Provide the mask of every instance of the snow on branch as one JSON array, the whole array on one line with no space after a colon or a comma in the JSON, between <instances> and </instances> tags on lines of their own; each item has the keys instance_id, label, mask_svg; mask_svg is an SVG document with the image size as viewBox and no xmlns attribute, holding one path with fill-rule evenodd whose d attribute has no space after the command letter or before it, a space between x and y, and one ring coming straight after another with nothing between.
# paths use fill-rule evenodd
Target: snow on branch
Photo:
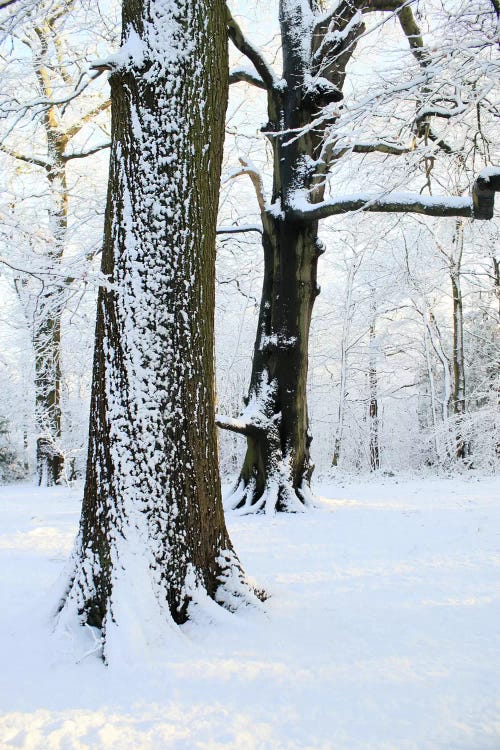
<instances>
[{"instance_id":1,"label":"snow on branch","mask_svg":"<svg viewBox=\"0 0 500 750\"><path fill-rule=\"evenodd\" d=\"M254 71L250 68L244 67L238 67L231 70L229 74L229 85L244 82L252 85L263 90L267 90L267 87L261 77Z\"/></svg>"},{"instance_id":2,"label":"snow on branch","mask_svg":"<svg viewBox=\"0 0 500 750\"><path fill-rule=\"evenodd\" d=\"M217 414L215 420L216 424L219 428L247 436L255 435L260 432L262 432L262 428L260 428L255 424L251 422L245 421L242 419L236 419Z\"/></svg>"},{"instance_id":3,"label":"snow on branch","mask_svg":"<svg viewBox=\"0 0 500 750\"><path fill-rule=\"evenodd\" d=\"M111 147L111 140L106 142L102 143L88 149L73 153L68 154L64 154L62 158L65 163L70 160L84 158L99 152L100 151Z\"/></svg>"},{"instance_id":4,"label":"snow on branch","mask_svg":"<svg viewBox=\"0 0 500 750\"><path fill-rule=\"evenodd\" d=\"M472 213L472 201L470 197L444 197L424 196L414 193L393 192L380 197L364 193L342 196L332 200L328 200L315 204L308 203L297 195L291 206L291 212L294 218L300 220L310 220L314 221L349 212L359 211L380 212L384 213L407 212L416 213L433 216L461 216L470 217Z\"/></svg>"},{"instance_id":5,"label":"snow on branch","mask_svg":"<svg viewBox=\"0 0 500 750\"><path fill-rule=\"evenodd\" d=\"M255 225L237 225L233 226L223 226L217 227L216 233L217 235L247 233L256 232L262 235L263 231L261 226Z\"/></svg>"},{"instance_id":6,"label":"snow on branch","mask_svg":"<svg viewBox=\"0 0 500 750\"><path fill-rule=\"evenodd\" d=\"M51 164L49 161L42 158L28 155L26 155L16 150L8 148L8 147L0 143L0 151L8 155L13 158L26 163L41 167L46 170L50 170Z\"/></svg>"},{"instance_id":7,"label":"snow on branch","mask_svg":"<svg viewBox=\"0 0 500 750\"><path fill-rule=\"evenodd\" d=\"M410 145L383 140L371 142L361 142L338 148L333 148L329 155L329 159L337 159L343 156L347 153L360 153L364 154L371 153L380 153L399 156L414 151L416 147L413 141Z\"/></svg>"},{"instance_id":8,"label":"snow on branch","mask_svg":"<svg viewBox=\"0 0 500 750\"><path fill-rule=\"evenodd\" d=\"M271 91L280 89L281 85L281 81L276 75L261 53L244 35L239 25L232 16L228 9L228 31L229 37L237 49L248 58L254 66L266 88Z\"/></svg>"},{"instance_id":9,"label":"snow on branch","mask_svg":"<svg viewBox=\"0 0 500 750\"><path fill-rule=\"evenodd\" d=\"M250 162L240 157L239 160L242 167L233 171L228 175L225 181L226 182L239 176L244 175L248 175L254 187L256 194L259 207L262 214L265 210L266 206L262 176L256 167Z\"/></svg>"},{"instance_id":10,"label":"snow on branch","mask_svg":"<svg viewBox=\"0 0 500 750\"><path fill-rule=\"evenodd\" d=\"M344 196L314 204L308 203L306 191L296 191L290 204L290 218L303 221L315 221L335 215L356 211L363 211L387 213L415 213L429 216L448 217L463 217L488 220L493 217L495 191L500 191L500 168L488 168L481 173L474 184L471 196L460 197L456 196L425 196L415 193L391 192L381 196L359 193Z\"/></svg>"}]
</instances>

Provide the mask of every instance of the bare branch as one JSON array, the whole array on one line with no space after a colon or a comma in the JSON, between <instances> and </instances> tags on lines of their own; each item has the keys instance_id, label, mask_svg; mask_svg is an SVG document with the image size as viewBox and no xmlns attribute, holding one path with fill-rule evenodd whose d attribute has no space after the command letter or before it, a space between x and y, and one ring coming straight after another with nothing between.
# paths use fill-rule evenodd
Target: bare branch
<instances>
[{"instance_id":1,"label":"bare branch","mask_svg":"<svg viewBox=\"0 0 500 750\"><path fill-rule=\"evenodd\" d=\"M401 27L407 38L411 51L415 58L422 67L427 67L431 61L428 51L425 47L420 29L413 14L412 9L408 6L406 6L397 13Z\"/></svg>"},{"instance_id":2,"label":"bare branch","mask_svg":"<svg viewBox=\"0 0 500 750\"><path fill-rule=\"evenodd\" d=\"M260 234L264 233L261 227L257 225L247 225L239 226L235 226L221 226L217 228L216 233L217 235L229 234L250 233L255 232Z\"/></svg>"},{"instance_id":3,"label":"bare branch","mask_svg":"<svg viewBox=\"0 0 500 750\"><path fill-rule=\"evenodd\" d=\"M84 158L99 152L103 150L111 147L111 141L107 141L109 142L102 143L94 147L76 153L64 154L61 161L66 162L70 160Z\"/></svg>"}]
</instances>

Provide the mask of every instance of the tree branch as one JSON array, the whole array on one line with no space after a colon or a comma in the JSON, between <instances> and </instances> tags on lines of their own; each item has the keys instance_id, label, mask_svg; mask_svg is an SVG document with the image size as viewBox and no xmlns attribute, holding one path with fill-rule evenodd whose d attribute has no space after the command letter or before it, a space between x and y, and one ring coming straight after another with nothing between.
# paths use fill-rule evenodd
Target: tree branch
<instances>
[{"instance_id":1,"label":"tree branch","mask_svg":"<svg viewBox=\"0 0 500 750\"><path fill-rule=\"evenodd\" d=\"M65 130L64 135L66 141L68 141L81 131L81 130L85 125L110 107L111 103L110 99L107 99L94 107L94 108L88 111L81 119Z\"/></svg>"},{"instance_id":2,"label":"tree branch","mask_svg":"<svg viewBox=\"0 0 500 750\"><path fill-rule=\"evenodd\" d=\"M261 227L257 225L244 225L240 226L236 225L237 226L223 226L217 227L216 232L217 235L230 234L248 233L255 232L260 234L264 233Z\"/></svg>"},{"instance_id":3,"label":"tree branch","mask_svg":"<svg viewBox=\"0 0 500 750\"><path fill-rule=\"evenodd\" d=\"M379 197L361 193L350 196L345 196L315 204L308 204L298 196L296 201L291 203L288 216L294 221L316 221L335 215L356 211L391 213L415 213L429 216L474 218L480 220L488 220L493 217L495 192L500 191L500 168L489 168L482 171L473 185L472 196L463 197L451 196L424 196L414 193L390 193Z\"/></svg>"},{"instance_id":4,"label":"tree branch","mask_svg":"<svg viewBox=\"0 0 500 750\"><path fill-rule=\"evenodd\" d=\"M416 146L414 143L407 146L383 140L379 142L369 143L359 143L339 148L334 147L328 155L328 160L335 160L343 156L347 153L381 153L389 155L401 155L409 153L415 150Z\"/></svg>"},{"instance_id":5,"label":"tree branch","mask_svg":"<svg viewBox=\"0 0 500 750\"><path fill-rule=\"evenodd\" d=\"M111 141L109 141L98 145L89 149L75 153L65 154L62 157L62 161L66 162L70 160L84 158L88 156L99 152L100 151L111 147Z\"/></svg>"},{"instance_id":6,"label":"tree branch","mask_svg":"<svg viewBox=\"0 0 500 750\"><path fill-rule=\"evenodd\" d=\"M419 64L425 68L431 63L431 59L427 50L424 45L422 34L413 14L411 7L406 6L397 13L399 22L407 38L412 53Z\"/></svg>"},{"instance_id":7,"label":"tree branch","mask_svg":"<svg viewBox=\"0 0 500 750\"><path fill-rule=\"evenodd\" d=\"M261 53L244 35L240 27L233 17L228 8L227 12L228 16L228 31L229 37L237 49L251 61L261 78L263 83L268 90L276 90L279 86L279 80L270 66L264 58Z\"/></svg>"},{"instance_id":8,"label":"tree branch","mask_svg":"<svg viewBox=\"0 0 500 750\"><path fill-rule=\"evenodd\" d=\"M261 430L255 425L244 421L240 419L236 419L220 415L216 415L215 422L218 427L238 434L244 435L248 437L257 435Z\"/></svg>"},{"instance_id":9,"label":"tree branch","mask_svg":"<svg viewBox=\"0 0 500 750\"><path fill-rule=\"evenodd\" d=\"M229 78L229 85L241 82L247 83L264 90L268 90L261 77L251 71L252 70L241 68L237 68L230 71Z\"/></svg>"},{"instance_id":10,"label":"tree branch","mask_svg":"<svg viewBox=\"0 0 500 750\"><path fill-rule=\"evenodd\" d=\"M363 4L362 11L365 12L381 11L379 12L390 11L394 12L398 11L415 3L417 0L408 0L404 1L400 0L366 0Z\"/></svg>"},{"instance_id":11,"label":"tree branch","mask_svg":"<svg viewBox=\"0 0 500 750\"><path fill-rule=\"evenodd\" d=\"M19 1L17 0L0 0L0 10L4 10L3 9L8 7L11 5L12 5Z\"/></svg>"},{"instance_id":12,"label":"tree branch","mask_svg":"<svg viewBox=\"0 0 500 750\"><path fill-rule=\"evenodd\" d=\"M391 213L415 213L432 216L462 216L471 217L473 208L471 198L452 198L424 197L419 194L406 193L389 193L383 197L359 193L351 196L343 196L336 199L315 204L311 204L307 207L291 207L291 218L303 221L315 221L335 215L356 211Z\"/></svg>"},{"instance_id":13,"label":"tree branch","mask_svg":"<svg viewBox=\"0 0 500 750\"><path fill-rule=\"evenodd\" d=\"M256 194L259 207L262 215L265 211L265 200L263 183L261 175L256 168L240 156L239 160L242 166L242 169L231 173L228 179L232 179L242 175L248 175L254 187Z\"/></svg>"},{"instance_id":14,"label":"tree branch","mask_svg":"<svg viewBox=\"0 0 500 750\"><path fill-rule=\"evenodd\" d=\"M41 158L30 156L25 155L15 150L10 149L2 144L0 144L0 150L11 157L29 164L38 166L46 170L50 170L51 166L50 162Z\"/></svg>"}]
</instances>

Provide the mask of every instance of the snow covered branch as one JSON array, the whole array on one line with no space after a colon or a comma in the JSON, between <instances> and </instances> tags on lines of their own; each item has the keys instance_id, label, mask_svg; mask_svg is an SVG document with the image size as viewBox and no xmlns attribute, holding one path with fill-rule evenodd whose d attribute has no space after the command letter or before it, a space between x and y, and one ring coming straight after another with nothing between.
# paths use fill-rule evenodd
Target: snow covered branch
<instances>
[{"instance_id":1,"label":"snow covered branch","mask_svg":"<svg viewBox=\"0 0 500 750\"><path fill-rule=\"evenodd\" d=\"M315 204L309 204L304 201L296 200L291 206L291 212L294 219L315 221L335 215L356 211L363 211L387 213L403 212L416 213L432 216L457 216L472 217L472 198L423 196L415 193L399 193L393 192L380 197L364 193L342 196L332 200L328 200Z\"/></svg>"},{"instance_id":2,"label":"snow covered branch","mask_svg":"<svg viewBox=\"0 0 500 750\"><path fill-rule=\"evenodd\" d=\"M243 82L250 84L260 89L267 90L267 87L261 77L249 68L238 67L230 71L229 76L229 85L241 82Z\"/></svg>"},{"instance_id":3,"label":"snow covered branch","mask_svg":"<svg viewBox=\"0 0 500 750\"><path fill-rule=\"evenodd\" d=\"M216 425L220 428L239 434L247 436L255 435L263 430L255 424L239 419L232 418L216 414Z\"/></svg>"},{"instance_id":4,"label":"snow covered branch","mask_svg":"<svg viewBox=\"0 0 500 750\"><path fill-rule=\"evenodd\" d=\"M305 221L315 221L336 215L354 211L363 211L387 213L415 213L429 216L450 217L463 217L488 220L493 217L495 191L500 191L500 168L488 168L482 171L474 184L471 196L462 197L452 196L424 196L420 194L392 192L382 196L375 196L363 193L348 195L314 204L307 203L302 191L296 191L294 200L290 203L290 215L294 220Z\"/></svg>"},{"instance_id":5,"label":"snow covered branch","mask_svg":"<svg viewBox=\"0 0 500 750\"><path fill-rule=\"evenodd\" d=\"M248 58L254 66L260 77L265 87L269 90L278 90L280 82L274 72L261 53L244 35L239 25L232 16L228 9L228 31L229 37L237 49Z\"/></svg>"},{"instance_id":6,"label":"snow covered branch","mask_svg":"<svg viewBox=\"0 0 500 750\"><path fill-rule=\"evenodd\" d=\"M406 145L388 141L383 140L379 141L369 142L364 143L362 142L339 148L333 148L328 154L328 162L342 157L345 153L360 153L364 154L371 153L381 153L389 155L396 155L398 156L409 153L415 150L415 144Z\"/></svg>"},{"instance_id":7,"label":"snow covered branch","mask_svg":"<svg viewBox=\"0 0 500 750\"><path fill-rule=\"evenodd\" d=\"M0 143L0 151L20 161L37 166L38 166L47 170L50 169L50 162L44 159L37 157L24 154L16 150L8 148L8 147Z\"/></svg>"},{"instance_id":8,"label":"snow covered branch","mask_svg":"<svg viewBox=\"0 0 500 750\"><path fill-rule=\"evenodd\" d=\"M99 152L100 151L111 147L111 141L107 141L90 148L76 153L64 154L62 158L65 163L70 160L84 158Z\"/></svg>"},{"instance_id":9,"label":"snow covered branch","mask_svg":"<svg viewBox=\"0 0 500 750\"><path fill-rule=\"evenodd\" d=\"M255 189L257 200L261 214L265 211L265 199L263 182L261 174L253 164L240 157L239 160L242 168L234 171L229 175L228 180L243 175L248 175Z\"/></svg>"},{"instance_id":10,"label":"snow covered branch","mask_svg":"<svg viewBox=\"0 0 500 750\"><path fill-rule=\"evenodd\" d=\"M217 227L216 233L217 235L230 234L235 234L256 232L262 235L263 231L259 225L237 225L235 226L223 226Z\"/></svg>"}]
</instances>

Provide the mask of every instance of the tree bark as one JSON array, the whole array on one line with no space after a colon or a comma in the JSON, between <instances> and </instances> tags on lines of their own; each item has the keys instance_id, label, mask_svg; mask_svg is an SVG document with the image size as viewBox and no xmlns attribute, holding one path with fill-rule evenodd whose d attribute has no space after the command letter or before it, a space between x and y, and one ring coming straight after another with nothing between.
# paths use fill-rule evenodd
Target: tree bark
<instances>
[{"instance_id":1,"label":"tree bark","mask_svg":"<svg viewBox=\"0 0 500 750\"><path fill-rule=\"evenodd\" d=\"M35 418L37 433L37 451L36 460L39 485L50 486L61 482L64 475L64 455L61 448L62 426L61 385L61 322L65 292L64 285L60 282L43 288L39 292L34 316L33 337L33 346L35 358ZM50 206L49 211L49 224L52 240L47 259L57 267L61 264L65 245L68 222L68 188L62 147L55 134L55 124L47 114L44 119L48 143L48 155L51 165L48 173Z\"/></svg>"},{"instance_id":2,"label":"tree bark","mask_svg":"<svg viewBox=\"0 0 500 750\"><path fill-rule=\"evenodd\" d=\"M456 457L463 459L467 457L470 451L468 443L463 433L463 421L466 411L466 383L464 349L463 332L463 300L461 286L461 266L463 247L463 225L458 221L454 238L454 252L450 259L450 276L453 304L453 354L452 358L453 382L452 405L456 423Z\"/></svg>"},{"instance_id":3,"label":"tree bark","mask_svg":"<svg viewBox=\"0 0 500 750\"><path fill-rule=\"evenodd\" d=\"M310 130L310 124L321 107L342 98L341 89L345 76L345 67L354 49L353 40L361 27L340 42L336 63L328 71L329 84L320 90L310 83L311 76L320 75L321 59L312 59L328 29L328 23L311 38L312 47L306 56L297 41L297 32L304 20L299 3L281 2L280 9L284 86L280 86L268 75L268 123L264 130L269 133L274 162L272 210L261 207L263 227L264 279L249 393L243 419L247 424L247 450L242 469L228 504L241 512L299 511L311 502L310 479L314 468L310 456L311 435L309 430L306 391L307 385L309 332L314 302L320 290L317 281L318 259L324 249L318 238L318 221L314 219L297 220L290 202L293 192L303 190L315 203L323 200L325 187L324 173L308 166L319 158L323 144L322 129ZM357 11L354 6L343 10L338 19L338 28L344 28ZM320 161L326 168L328 159L325 155ZM306 3L315 11L315 3ZM328 55L335 52L328 47Z\"/></svg>"},{"instance_id":4,"label":"tree bark","mask_svg":"<svg viewBox=\"0 0 500 750\"><path fill-rule=\"evenodd\" d=\"M61 449L62 423L61 392L61 320L64 303L64 285L59 281L40 290L36 304L33 331L33 344L35 359L35 420L37 432L37 471L39 484L51 485L61 483L64 471L64 456ZM49 106L43 115L42 119L47 145L46 174L49 186L49 204L48 213L51 241L47 254L47 260L56 267L60 267L64 252L68 223L68 187L64 154L66 143L55 106ZM41 93L51 100L52 91L48 50L53 27L49 20L33 29L40 42L40 53L35 59L35 72Z\"/></svg>"},{"instance_id":5,"label":"tree bark","mask_svg":"<svg viewBox=\"0 0 500 750\"><path fill-rule=\"evenodd\" d=\"M233 610L243 598L252 598L227 533L222 510L214 418L214 371L213 356L215 236L227 86L227 60L224 3L220 0L129 0L123 3L122 49L111 73L113 139L102 267L111 284L99 291L87 474L74 573L63 611L78 612L82 622L101 629L105 658L111 658L116 628L127 629L130 617L138 620L147 645L158 637L151 623L157 618L159 632L170 621L185 623L195 605L211 599ZM124 51L133 47L135 53L127 60Z\"/></svg>"},{"instance_id":6,"label":"tree bark","mask_svg":"<svg viewBox=\"0 0 500 750\"><path fill-rule=\"evenodd\" d=\"M369 393L369 406L368 410L369 424L369 444L370 466L371 470L376 472L380 467L379 424L378 383L376 351L376 312L375 289L371 286L370 291L371 317L369 329L369 367L368 371Z\"/></svg>"},{"instance_id":7,"label":"tree bark","mask_svg":"<svg viewBox=\"0 0 500 750\"><path fill-rule=\"evenodd\" d=\"M283 65L282 77L278 78L257 49L247 41L234 19L229 18L229 34L236 47L253 63L258 75L244 78L267 91L269 121L263 130L268 134L273 152L273 187L271 203L267 208L258 189L263 227L264 281L249 393L238 431L247 436L247 450L242 469L227 505L243 513L275 510L298 511L310 501L310 480L313 469L310 454L311 437L308 427L306 395L309 328L314 301L319 291L316 281L318 256L323 251L317 235L319 219L351 211L413 212L438 216L473 216L486 219L492 215L496 182L488 177L476 181L472 198L423 198L420 194L373 196L361 194L354 197L324 200L327 175L334 160L343 156L330 132L339 117L338 103L342 100L348 62L365 30L361 14L376 11L401 11L403 28L410 38L410 46L419 61L424 60L420 42L414 36L414 17L401 1L348 0L336 3L330 12L324 12L318 0L280 0L280 19ZM353 151L366 152L404 153L406 149L375 143L351 147ZM227 427L228 421L223 418L219 421L220 427Z\"/></svg>"},{"instance_id":8,"label":"tree bark","mask_svg":"<svg viewBox=\"0 0 500 750\"><path fill-rule=\"evenodd\" d=\"M361 263L363 254L355 252L349 268L345 293L345 305L341 337L339 399L337 413L337 424L335 432L332 459L332 467L338 467L341 457L346 409L348 368L349 340L353 316L353 296L354 280Z\"/></svg>"}]
</instances>

